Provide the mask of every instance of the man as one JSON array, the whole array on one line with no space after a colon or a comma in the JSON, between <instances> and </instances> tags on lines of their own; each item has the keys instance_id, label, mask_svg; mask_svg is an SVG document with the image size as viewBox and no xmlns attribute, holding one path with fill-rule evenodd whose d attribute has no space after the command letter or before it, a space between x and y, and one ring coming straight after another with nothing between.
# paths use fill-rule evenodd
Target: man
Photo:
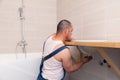
<instances>
[{"instance_id":1,"label":"man","mask_svg":"<svg viewBox=\"0 0 120 80\"><path fill-rule=\"evenodd\" d=\"M62 50L52 57L44 61L44 62L41 68L42 68L42 70L40 74L39 75L37 80L59 80L63 80L64 72L64 70L68 72L68 73L76 71L82 67L85 63L89 62L92 58L92 57L83 58L83 60L82 60L77 63L73 63L73 59L72 61L70 50L67 48L66 48ZM45 43L44 49L44 53L43 55L44 57L48 55L57 49L63 46L65 46L64 41L69 41L73 39L71 37L73 29L71 22L67 20L62 20L58 23L57 28L57 29L56 33L49 37ZM42 79L40 77L41 74Z\"/></svg>"}]
</instances>

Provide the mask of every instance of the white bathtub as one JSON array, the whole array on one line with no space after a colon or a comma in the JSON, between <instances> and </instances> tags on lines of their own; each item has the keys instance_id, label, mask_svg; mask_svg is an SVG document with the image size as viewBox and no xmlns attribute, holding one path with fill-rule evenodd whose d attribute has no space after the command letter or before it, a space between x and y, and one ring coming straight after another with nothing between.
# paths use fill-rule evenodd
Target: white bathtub
<instances>
[{"instance_id":1,"label":"white bathtub","mask_svg":"<svg viewBox=\"0 0 120 80\"><path fill-rule=\"evenodd\" d=\"M0 80L36 80L37 76L39 72L39 67L41 59L41 53L27 53L27 55L25 58L25 54L21 53L17 54L17 57L15 53L13 54L14 53L10 54L11 53L7 54L6 53L4 54L0 54Z\"/></svg>"}]
</instances>

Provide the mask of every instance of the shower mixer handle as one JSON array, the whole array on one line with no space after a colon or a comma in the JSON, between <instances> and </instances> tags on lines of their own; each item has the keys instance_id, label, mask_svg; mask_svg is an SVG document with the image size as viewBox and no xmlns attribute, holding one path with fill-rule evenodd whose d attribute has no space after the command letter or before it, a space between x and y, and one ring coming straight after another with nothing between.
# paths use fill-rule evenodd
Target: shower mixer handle
<instances>
[{"instance_id":1,"label":"shower mixer handle","mask_svg":"<svg viewBox=\"0 0 120 80\"><path fill-rule=\"evenodd\" d=\"M27 44L25 40L21 40L18 44L18 46L24 46L22 47L27 46Z\"/></svg>"}]
</instances>

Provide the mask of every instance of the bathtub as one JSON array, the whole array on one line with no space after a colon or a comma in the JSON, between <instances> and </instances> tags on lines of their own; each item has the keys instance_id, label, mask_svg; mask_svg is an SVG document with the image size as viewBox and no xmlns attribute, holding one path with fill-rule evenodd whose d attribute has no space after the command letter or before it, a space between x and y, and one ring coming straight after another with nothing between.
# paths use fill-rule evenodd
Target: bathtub
<instances>
[{"instance_id":1,"label":"bathtub","mask_svg":"<svg viewBox=\"0 0 120 80\"><path fill-rule=\"evenodd\" d=\"M9 54L11 53L6 54L8 53L3 53L5 54L0 54L0 80L36 80L37 76L39 72L39 67L41 59L41 53L27 53L26 57L25 54L21 53L18 53L17 55L14 53Z\"/></svg>"}]
</instances>

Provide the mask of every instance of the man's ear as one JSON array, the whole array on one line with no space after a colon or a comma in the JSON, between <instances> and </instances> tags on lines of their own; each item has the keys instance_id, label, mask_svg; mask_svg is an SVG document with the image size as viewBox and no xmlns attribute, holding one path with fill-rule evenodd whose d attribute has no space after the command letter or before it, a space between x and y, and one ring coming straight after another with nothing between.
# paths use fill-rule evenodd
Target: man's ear
<instances>
[{"instance_id":1,"label":"man's ear","mask_svg":"<svg viewBox=\"0 0 120 80\"><path fill-rule=\"evenodd\" d=\"M65 31L65 34L68 34L68 29L65 29L64 33Z\"/></svg>"}]
</instances>

